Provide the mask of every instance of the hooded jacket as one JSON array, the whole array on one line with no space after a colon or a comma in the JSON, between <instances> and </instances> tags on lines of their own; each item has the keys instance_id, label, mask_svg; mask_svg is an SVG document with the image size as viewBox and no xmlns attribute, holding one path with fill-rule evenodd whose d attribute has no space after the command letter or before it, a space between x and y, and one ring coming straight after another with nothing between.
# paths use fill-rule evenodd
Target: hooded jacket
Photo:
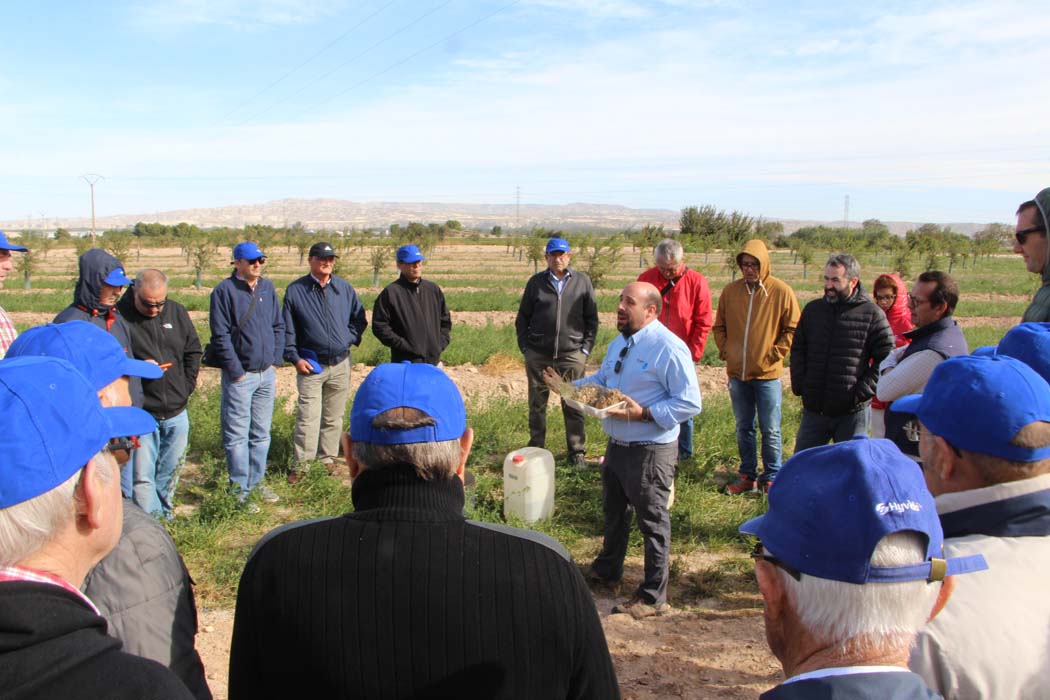
<instances>
[{"instance_id":1,"label":"hooded jacket","mask_svg":"<svg viewBox=\"0 0 1050 700\"><path fill-rule=\"evenodd\" d=\"M171 364L160 378L143 380L144 409L160 420L170 419L183 411L196 386L202 352L198 335L186 308L169 298L157 316L149 317L140 314L134 303L134 290L130 286L118 303L117 308L128 323L131 334L133 357L142 360L153 360L160 365Z\"/></svg>"},{"instance_id":2,"label":"hooded jacket","mask_svg":"<svg viewBox=\"0 0 1050 700\"><path fill-rule=\"evenodd\" d=\"M760 239L746 241L736 259L745 253L759 260L759 280L754 286L741 279L730 283L723 290L719 298L715 322L712 330L720 358L726 362L727 375L740 381L779 379L783 372L783 360L790 350L800 315L800 307L793 291L788 284L772 276L769 254L765 245Z\"/></svg>"},{"instance_id":3,"label":"hooded jacket","mask_svg":"<svg viewBox=\"0 0 1050 700\"><path fill-rule=\"evenodd\" d=\"M1050 242L1046 245L1047 257L1042 269L1041 278L1042 282L1041 286L1036 292L1031 303L1026 309L1022 318L1022 322L1050 322ZM1039 211L1044 225L1050 226L1050 188L1045 188L1037 194L1034 200ZM1050 230L1043 233L1050 240Z\"/></svg>"},{"instance_id":4,"label":"hooded jacket","mask_svg":"<svg viewBox=\"0 0 1050 700\"><path fill-rule=\"evenodd\" d=\"M104 305L100 303L101 288L106 277L115 269L124 268L118 259L101 249L94 248L88 250L79 257L79 275L75 286L73 303L54 317L54 323L62 323L73 320L84 320L106 330L118 340L128 356L133 358L130 327L114 305ZM129 390L133 405L139 407L143 407L143 396L141 379L137 377L129 377Z\"/></svg>"},{"instance_id":5,"label":"hooded jacket","mask_svg":"<svg viewBox=\"0 0 1050 700\"><path fill-rule=\"evenodd\" d=\"M912 340L904 335L912 330L911 314L908 305L907 288L900 276L893 273L887 273L893 279L897 290L896 297L892 306L886 314L887 320L894 335L895 348L909 344ZM885 409L888 403L872 398L872 408L879 409ZM873 280L873 295L877 291Z\"/></svg>"},{"instance_id":6,"label":"hooded jacket","mask_svg":"<svg viewBox=\"0 0 1050 700\"><path fill-rule=\"evenodd\" d=\"M694 362L699 362L704 352L712 322L711 295L708 283L704 276L695 270L683 266L682 274L672 282L668 281L657 267L651 268L640 275L637 281L649 283L661 291L662 303L658 320L687 344Z\"/></svg>"},{"instance_id":7,"label":"hooded jacket","mask_svg":"<svg viewBox=\"0 0 1050 700\"><path fill-rule=\"evenodd\" d=\"M885 315L863 292L862 284L858 282L857 287L849 298L831 304L824 297L808 302L802 313L792 347L790 369L793 393L801 397L805 409L813 413L833 417L845 415L861 410L875 394L878 376L878 365L894 347L893 335Z\"/></svg>"}]
</instances>

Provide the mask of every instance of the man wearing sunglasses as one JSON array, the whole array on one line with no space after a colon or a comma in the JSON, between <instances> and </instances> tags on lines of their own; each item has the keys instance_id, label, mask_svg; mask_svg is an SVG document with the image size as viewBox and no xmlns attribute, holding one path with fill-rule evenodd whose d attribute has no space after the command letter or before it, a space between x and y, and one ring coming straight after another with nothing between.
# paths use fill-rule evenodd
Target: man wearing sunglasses
<instances>
[{"instance_id":1,"label":"man wearing sunglasses","mask_svg":"<svg viewBox=\"0 0 1050 700\"><path fill-rule=\"evenodd\" d=\"M1023 257L1027 270L1031 273L1041 275L1042 284L1022 317L1022 322L1050 322L1050 245L1048 245L1048 224L1050 224L1050 188L1045 188L1037 194L1034 199L1021 204L1017 211L1017 221L1013 251Z\"/></svg>"},{"instance_id":2,"label":"man wearing sunglasses","mask_svg":"<svg viewBox=\"0 0 1050 700\"><path fill-rule=\"evenodd\" d=\"M233 272L213 289L210 301L211 344L221 368L221 418L224 449L231 487L249 510L258 510L258 506L247 501L249 494L256 489L264 502L277 502L280 498L263 483L270 441L270 432L276 389L274 368L282 363L286 327L273 283L261 276L267 258L255 242L238 243L233 250Z\"/></svg>"},{"instance_id":3,"label":"man wearing sunglasses","mask_svg":"<svg viewBox=\"0 0 1050 700\"><path fill-rule=\"evenodd\" d=\"M945 607L956 609L956 600L949 601L957 575L983 571L989 567L978 552L959 557L945 557L942 526L919 467L887 440L861 438L805 450L786 462L770 494L768 512L741 525L739 531L759 538L752 556L762 602L767 644L781 663L787 680L760 696L762 700L781 700L811 698L916 700L938 698L907 665L909 649L919 627ZM981 637L980 624L961 632L964 636ZM994 694L964 694L968 698L1017 697ZM976 580L981 574L961 578Z\"/></svg>"},{"instance_id":4,"label":"man wearing sunglasses","mask_svg":"<svg viewBox=\"0 0 1050 700\"><path fill-rule=\"evenodd\" d=\"M202 352L198 335L185 307L168 298L168 281L163 272L155 268L141 271L116 306L130 326L133 357L157 365L163 372L161 378L143 381L144 407L157 421L157 428L152 434L140 436L140 445L133 457L133 499L143 510L157 517L172 519L174 508L172 499L187 448L190 426L187 411L189 396L195 390Z\"/></svg>"},{"instance_id":5,"label":"man wearing sunglasses","mask_svg":"<svg viewBox=\"0 0 1050 700\"><path fill-rule=\"evenodd\" d=\"M598 372L573 383L578 387L591 382L607 389L619 389L626 397L623 408L611 408L601 424L609 437L602 469L604 526L603 548L586 574L591 584L618 587L622 577L632 518L636 514L644 542L644 576L631 598L613 608L613 613L626 613L637 619L664 614L669 610L667 599L671 529L668 502L676 470L680 424L701 412L701 396L692 357L686 344L658 320L661 307L660 290L647 282L632 282L622 290L617 311L617 328L621 333L610 344ZM544 378L553 389L562 380L556 371L548 367Z\"/></svg>"}]
</instances>

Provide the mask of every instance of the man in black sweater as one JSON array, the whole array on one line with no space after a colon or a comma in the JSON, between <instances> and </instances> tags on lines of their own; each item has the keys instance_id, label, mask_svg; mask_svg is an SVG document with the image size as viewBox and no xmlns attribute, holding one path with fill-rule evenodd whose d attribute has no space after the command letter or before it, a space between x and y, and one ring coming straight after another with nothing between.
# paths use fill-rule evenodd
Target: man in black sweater
<instances>
[{"instance_id":1,"label":"man in black sweater","mask_svg":"<svg viewBox=\"0 0 1050 700\"><path fill-rule=\"evenodd\" d=\"M434 283L421 278L424 258L417 245L403 245L397 251L396 256L399 278L384 288L373 305L372 331L380 342L391 349L391 362L410 362L436 365L440 362L441 354L450 342L451 318L442 290Z\"/></svg>"},{"instance_id":2,"label":"man in black sweater","mask_svg":"<svg viewBox=\"0 0 1050 700\"><path fill-rule=\"evenodd\" d=\"M361 383L352 406L350 433L343 438L353 481L351 515L286 525L266 535L250 556L239 586L230 661L229 692L230 700L299 697L538 699L573 698L618 699L618 684L595 607L584 580L561 545L543 534L465 520L462 476L473 438L458 389L440 369L424 364L381 364Z\"/></svg>"},{"instance_id":3,"label":"man in black sweater","mask_svg":"<svg viewBox=\"0 0 1050 700\"><path fill-rule=\"evenodd\" d=\"M133 407L103 408L93 386L67 361L52 357L25 356L6 359L0 364L0 454L4 454L4 467L0 472L0 693L6 698L191 700L193 696L171 672L156 662L121 652L120 641L106 634L107 623L90 599L78 590L87 572L113 548L121 534L122 510L118 464L128 459L127 443L111 441L152 431L155 423L148 413Z\"/></svg>"}]
</instances>

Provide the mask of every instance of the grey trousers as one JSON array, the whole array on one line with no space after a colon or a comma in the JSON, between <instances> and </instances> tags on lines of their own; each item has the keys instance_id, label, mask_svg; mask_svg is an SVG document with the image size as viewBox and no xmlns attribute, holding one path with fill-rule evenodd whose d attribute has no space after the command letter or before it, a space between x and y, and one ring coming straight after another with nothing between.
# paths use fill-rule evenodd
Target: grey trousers
<instances>
[{"instance_id":1,"label":"grey trousers","mask_svg":"<svg viewBox=\"0 0 1050 700\"><path fill-rule=\"evenodd\" d=\"M604 524L604 535L602 551L592 564L592 570L601 577L611 580L621 579L633 514L637 514L638 526L644 540L644 577L635 594L651 604L665 604L669 572L669 558L671 534L670 519L667 503L675 476L678 446L677 441L664 444L636 443L627 446L610 441L607 447L602 473Z\"/></svg>"},{"instance_id":2,"label":"grey trousers","mask_svg":"<svg viewBox=\"0 0 1050 700\"><path fill-rule=\"evenodd\" d=\"M870 402L861 409L853 413L840 416L825 416L803 409L794 449L795 454L807 448L825 445L832 440L837 443L847 441L859 434L867 434L870 414Z\"/></svg>"},{"instance_id":3,"label":"grey trousers","mask_svg":"<svg viewBox=\"0 0 1050 700\"><path fill-rule=\"evenodd\" d=\"M584 377L586 356L579 351L555 359L527 350L525 354L525 364L528 383L529 429L530 435L529 446L545 447L546 437L546 418L549 394L549 389L543 379L544 368L553 367L566 381ZM570 459L577 454L584 455L586 446L585 425L583 414L561 403L565 424L567 449Z\"/></svg>"},{"instance_id":4,"label":"grey trousers","mask_svg":"<svg viewBox=\"0 0 1050 700\"><path fill-rule=\"evenodd\" d=\"M298 465L316 459L327 462L338 458L343 421L350 389L351 360L349 356L340 363L324 367L323 373L306 375L297 374L298 399L296 421L293 436L294 457Z\"/></svg>"}]
</instances>

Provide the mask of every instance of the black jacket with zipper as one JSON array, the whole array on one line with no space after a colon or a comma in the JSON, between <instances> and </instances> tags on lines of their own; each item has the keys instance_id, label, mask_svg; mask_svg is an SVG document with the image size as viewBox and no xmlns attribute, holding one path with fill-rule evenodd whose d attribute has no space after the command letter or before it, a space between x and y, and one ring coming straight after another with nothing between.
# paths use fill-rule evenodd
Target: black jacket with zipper
<instances>
[{"instance_id":1,"label":"black jacket with zipper","mask_svg":"<svg viewBox=\"0 0 1050 700\"><path fill-rule=\"evenodd\" d=\"M525 288L516 320L517 343L522 353L529 349L545 357L555 358L580 350L589 354L595 342L598 326L598 314L595 293L590 279L586 274L573 270L564 284L562 295L558 295L548 269L531 276Z\"/></svg>"},{"instance_id":2,"label":"black jacket with zipper","mask_svg":"<svg viewBox=\"0 0 1050 700\"><path fill-rule=\"evenodd\" d=\"M138 312L133 301L133 286L129 288L117 303L117 308L130 327L132 357L141 360L153 360L160 365L170 364L159 379L142 381L144 400L143 408L159 420L169 419L181 413L186 407L190 396L195 389L201 360L202 350L198 335L186 309L179 303L169 299L156 317L148 318Z\"/></svg>"},{"instance_id":3,"label":"black jacket with zipper","mask_svg":"<svg viewBox=\"0 0 1050 700\"><path fill-rule=\"evenodd\" d=\"M879 364L894 347L894 336L883 311L867 298L859 285L848 299L833 304L821 298L809 302L804 308L794 336L790 360L790 373L793 393L801 397L805 410L825 416L840 416L855 412L863 408L875 394Z\"/></svg>"},{"instance_id":4,"label":"black jacket with zipper","mask_svg":"<svg viewBox=\"0 0 1050 700\"><path fill-rule=\"evenodd\" d=\"M443 292L435 283L422 278L417 284L400 277L383 289L374 303L372 321L373 333L381 343L391 349L391 362L423 362L436 365L440 362L441 354L450 342L451 318Z\"/></svg>"}]
</instances>

